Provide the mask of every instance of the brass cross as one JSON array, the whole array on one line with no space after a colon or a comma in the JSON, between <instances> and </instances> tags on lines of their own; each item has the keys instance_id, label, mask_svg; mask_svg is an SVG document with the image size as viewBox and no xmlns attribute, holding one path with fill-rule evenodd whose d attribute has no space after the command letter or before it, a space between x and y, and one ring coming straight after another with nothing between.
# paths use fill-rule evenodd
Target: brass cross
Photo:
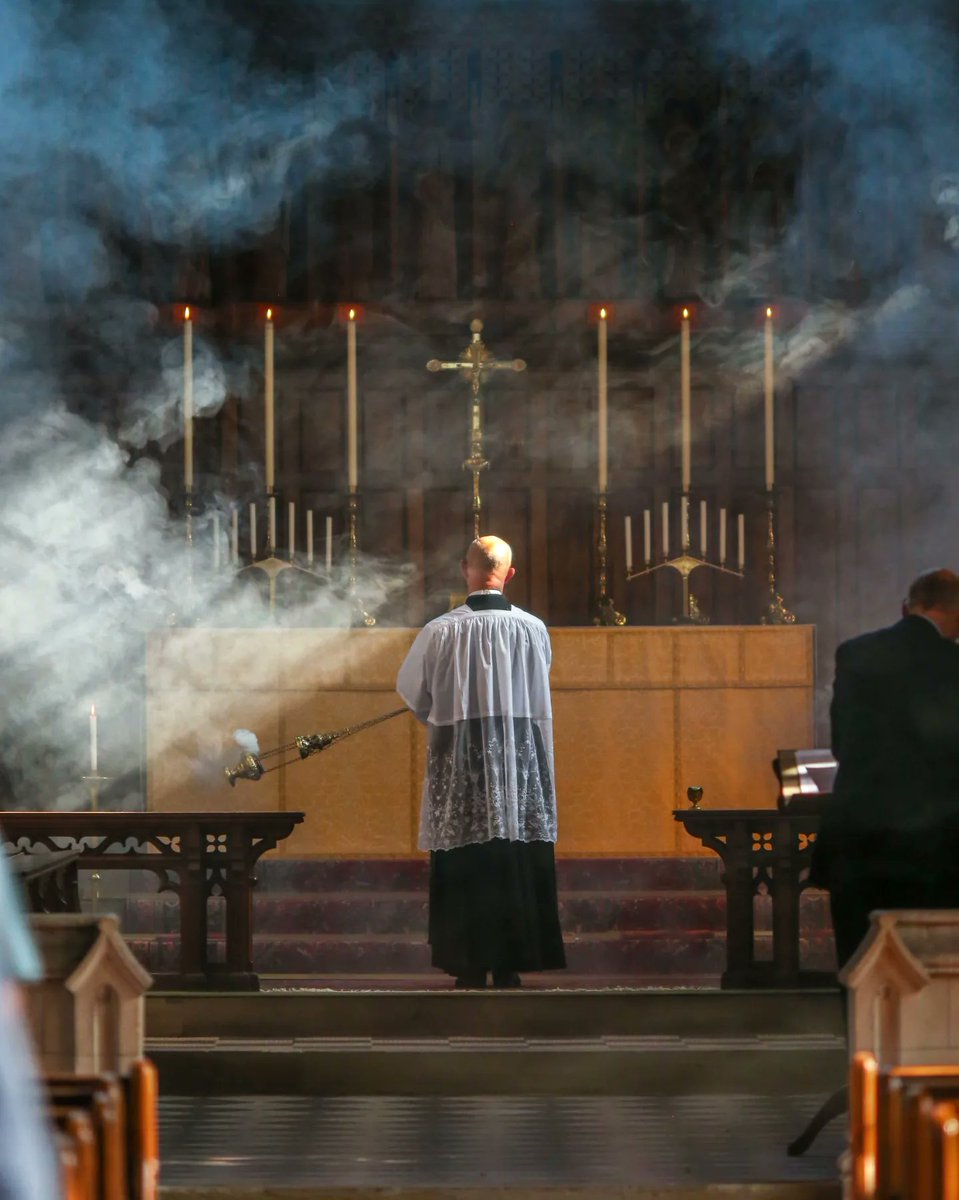
<instances>
[{"instance_id":1,"label":"brass cross","mask_svg":"<svg viewBox=\"0 0 959 1200\"><path fill-rule=\"evenodd\" d=\"M450 361L430 360L426 365L430 372L449 370L465 372L471 385L470 456L463 464L463 469L471 471L473 478L472 508L473 516L474 538L480 537L480 473L490 465L483 455L483 436L481 394L481 385L485 372L495 370L524 371L527 363L521 358L508 361L493 359L481 337L483 322L474 318L470 326L472 336L470 344L463 353L461 361Z\"/></svg>"}]
</instances>

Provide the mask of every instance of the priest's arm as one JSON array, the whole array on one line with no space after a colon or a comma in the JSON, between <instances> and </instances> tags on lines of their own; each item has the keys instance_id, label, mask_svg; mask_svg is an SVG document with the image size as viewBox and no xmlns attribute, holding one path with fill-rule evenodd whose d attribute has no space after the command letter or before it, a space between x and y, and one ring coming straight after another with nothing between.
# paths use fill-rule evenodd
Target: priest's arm
<instances>
[{"instance_id":1,"label":"priest's arm","mask_svg":"<svg viewBox=\"0 0 959 1200\"><path fill-rule=\"evenodd\" d=\"M428 627L420 631L398 673L396 690L419 722L426 724L432 709L431 672L433 641Z\"/></svg>"}]
</instances>

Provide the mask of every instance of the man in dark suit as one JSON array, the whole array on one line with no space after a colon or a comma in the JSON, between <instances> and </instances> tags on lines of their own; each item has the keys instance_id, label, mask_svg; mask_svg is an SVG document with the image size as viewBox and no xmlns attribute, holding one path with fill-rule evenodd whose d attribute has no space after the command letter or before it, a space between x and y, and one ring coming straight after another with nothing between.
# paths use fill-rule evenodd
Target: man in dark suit
<instances>
[{"instance_id":1,"label":"man in dark suit","mask_svg":"<svg viewBox=\"0 0 959 1200\"><path fill-rule=\"evenodd\" d=\"M831 715L832 747L839 764L832 799L821 822L809 882L828 889L840 968L849 960L869 928L869 912L882 908L959 907L959 645L959 576L942 568L919 575L909 589L901 620L893 626L852 639L838 646Z\"/></svg>"}]
</instances>

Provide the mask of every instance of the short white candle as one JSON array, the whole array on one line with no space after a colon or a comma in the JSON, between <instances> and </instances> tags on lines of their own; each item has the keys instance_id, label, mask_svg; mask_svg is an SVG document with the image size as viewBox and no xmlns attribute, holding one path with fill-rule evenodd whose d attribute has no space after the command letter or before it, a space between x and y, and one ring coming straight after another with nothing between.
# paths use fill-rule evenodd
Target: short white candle
<instances>
[{"instance_id":1,"label":"short white candle","mask_svg":"<svg viewBox=\"0 0 959 1200\"><path fill-rule=\"evenodd\" d=\"M213 551L214 569L219 570L221 566L220 524L220 514L216 510L213 515Z\"/></svg>"},{"instance_id":2,"label":"short white candle","mask_svg":"<svg viewBox=\"0 0 959 1200\"><path fill-rule=\"evenodd\" d=\"M190 308L187 306L184 311L183 421L184 425L184 486L188 493L193 491L194 483L194 436L193 413L194 402L193 391L193 325Z\"/></svg>"},{"instance_id":3,"label":"short white candle","mask_svg":"<svg viewBox=\"0 0 959 1200\"><path fill-rule=\"evenodd\" d=\"M250 548L251 558L255 560L257 553L257 521L256 506L255 502L251 502L249 506L250 540Z\"/></svg>"},{"instance_id":4,"label":"short white candle","mask_svg":"<svg viewBox=\"0 0 959 1200\"><path fill-rule=\"evenodd\" d=\"M681 449L682 471L682 489L684 493L690 491L691 467L691 378L690 355L690 316L688 308L684 308L682 313L681 336Z\"/></svg>"},{"instance_id":5,"label":"short white candle","mask_svg":"<svg viewBox=\"0 0 959 1200\"><path fill-rule=\"evenodd\" d=\"M234 565L239 563L239 512L238 507L234 505L231 512L231 542L232 560Z\"/></svg>"},{"instance_id":6,"label":"short white candle","mask_svg":"<svg viewBox=\"0 0 959 1200\"><path fill-rule=\"evenodd\" d=\"M296 531L295 518L295 502L292 501L288 503L288 522L289 554L290 560L293 561L295 554L295 535Z\"/></svg>"},{"instance_id":7,"label":"short white candle","mask_svg":"<svg viewBox=\"0 0 959 1200\"><path fill-rule=\"evenodd\" d=\"M325 520L325 528L326 532L325 545L325 559L327 572L331 571L332 565L332 528L333 522L331 516L327 516Z\"/></svg>"},{"instance_id":8,"label":"short white candle","mask_svg":"<svg viewBox=\"0 0 959 1200\"><path fill-rule=\"evenodd\" d=\"M313 510L307 510L306 519L307 565L312 566L314 562L314 541Z\"/></svg>"},{"instance_id":9,"label":"short white candle","mask_svg":"<svg viewBox=\"0 0 959 1200\"><path fill-rule=\"evenodd\" d=\"M766 314L764 336L764 403L765 463L765 481L767 490L772 490L775 480L774 445L774 403L775 385L774 362L773 319L773 308L766 308Z\"/></svg>"},{"instance_id":10,"label":"short white candle","mask_svg":"<svg viewBox=\"0 0 959 1200\"><path fill-rule=\"evenodd\" d=\"M90 774L94 776L98 775L98 718L95 703L91 705L89 721L90 743Z\"/></svg>"},{"instance_id":11,"label":"short white candle","mask_svg":"<svg viewBox=\"0 0 959 1200\"><path fill-rule=\"evenodd\" d=\"M668 558L669 550L669 507L668 502L663 502L662 507L662 528L663 556Z\"/></svg>"},{"instance_id":12,"label":"short white candle","mask_svg":"<svg viewBox=\"0 0 959 1200\"><path fill-rule=\"evenodd\" d=\"M651 561L651 512L647 508L644 512L644 559L647 566Z\"/></svg>"},{"instance_id":13,"label":"short white candle","mask_svg":"<svg viewBox=\"0 0 959 1200\"><path fill-rule=\"evenodd\" d=\"M681 500L681 546L684 551L689 549L689 502L688 497L684 495Z\"/></svg>"},{"instance_id":14,"label":"short white candle","mask_svg":"<svg viewBox=\"0 0 959 1200\"><path fill-rule=\"evenodd\" d=\"M607 338L608 332L607 311L604 306L600 311L598 325L598 489L600 493L606 493L608 486L608 402L607 379Z\"/></svg>"},{"instance_id":15,"label":"short white candle","mask_svg":"<svg viewBox=\"0 0 959 1200\"><path fill-rule=\"evenodd\" d=\"M277 543L276 538L276 497L271 495L268 499L268 542L267 549L270 554L275 553Z\"/></svg>"},{"instance_id":16,"label":"short white candle","mask_svg":"<svg viewBox=\"0 0 959 1200\"><path fill-rule=\"evenodd\" d=\"M737 518L738 550L738 560L740 572L744 569L745 559L744 522L744 516L741 512Z\"/></svg>"},{"instance_id":17,"label":"short white candle","mask_svg":"<svg viewBox=\"0 0 959 1200\"><path fill-rule=\"evenodd\" d=\"M700 546L701 556L705 558L707 551L707 505L705 500L701 500L699 517L700 523Z\"/></svg>"},{"instance_id":18,"label":"short white candle","mask_svg":"<svg viewBox=\"0 0 959 1200\"><path fill-rule=\"evenodd\" d=\"M264 352L265 400L265 471L267 491L273 491L275 479L275 406L274 383L274 328L272 308L268 308L266 316Z\"/></svg>"},{"instance_id":19,"label":"short white candle","mask_svg":"<svg viewBox=\"0 0 959 1200\"><path fill-rule=\"evenodd\" d=\"M631 516L627 515L624 520L625 528L626 572L630 573L633 567L632 552L632 539Z\"/></svg>"},{"instance_id":20,"label":"short white candle","mask_svg":"<svg viewBox=\"0 0 959 1200\"><path fill-rule=\"evenodd\" d=\"M358 487L358 413L357 390L356 314L355 310L351 308L348 315L347 330L347 385L348 415L347 430L348 456L348 484L350 492L355 492Z\"/></svg>"},{"instance_id":21,"label":"short white candle","mask_svg":"<svg viewBox=\"0 0 959 1200\"><path fill-rule=\"evenodd\" d=\"M727 534L726 527L726 508L720 508L719 515L719 561L721 565L725 564L726 558L726 538Z\"/></svg>"}]
</instances>

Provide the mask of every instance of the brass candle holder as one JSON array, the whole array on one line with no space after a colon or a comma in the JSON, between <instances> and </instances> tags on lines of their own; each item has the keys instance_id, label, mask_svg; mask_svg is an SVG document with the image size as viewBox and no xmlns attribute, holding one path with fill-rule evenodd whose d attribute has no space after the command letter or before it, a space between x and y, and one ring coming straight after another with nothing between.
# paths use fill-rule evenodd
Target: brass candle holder
<instances>
[{"instance_id":1,"label":"brass candle holder","mask_svg":"<svg viewBox=\"0 0 959 1200\"><path fill-rule=\"evenodd\" d=\"M354 489L349 492L348 502L349 573L348 584L352 613L351 624L355 627L363 627L370 628L376 626L376 619L365 610L359 598L356 581L358 554L358 529L360 505L360 493Z\"/></svg>"},{"instance_id":2,"label":"brass candle holder","mask_svg":"<svg viewBox=\"0 0 959 1200\"><path fill-rule=\"evenodd\" d=\"M767 601L765 609L760 619L763 624L781 625L796 623L796 617L787 607L782 596L778 593L777 580L776 511L776 494L774 488L768 488L766 494L767 538L766 543Z\"/></svg>"},{"instance_id":3,"label":"brass candle holder","mask_svg":"<svg viewBox=\"0 0 959 1200\"><path fill-rule=\"evenodd\" d=\"M682 531L682 552L673 558L664 555L663 560L657 563L648 560L644 568L627 574L627 582L653 574L665 568L673 569L680 575L682 582L682 612L679 622L691 624L708 624L710 619L701 609L690 588L690 576L698 569L707 569L740 579L744 579L744 569L727 566L724 556L717 561L710 560L705 556L696 556L691 552L688 514L689 510L689 492L682 495L683 526Z\"/></svg>"},{"instance_id":4,"label":"brass candle holder","mask_svg":"<svg viewBox=\"0 0 959 1200\"><path fill-rule=\"evenodd\" d=\"M99 773L92 773L81 777L82 781L87 787L90 799L90 812L98 812L101 789L110 782L112 777L108 777ZM99 871L93 870L90 876L91 885L90 898L92 911L95 913L99 910L101 877Z\"/></svg>"},{"instance_id":5,"label":"brass candle holder","mask_svg":"<svg viewBox=\"0 0 959 1200\"><path fill-rule=\"evenodd\" d=\"M597 549L597 610L592 622L596 625L610 627L621 627L626 625L627 619L624 614L616 610L612 599L608 593L608 546L607 533L608 511L608 494L604 491L597 494L596 509Z\"/></svg>"}]
</instances>

